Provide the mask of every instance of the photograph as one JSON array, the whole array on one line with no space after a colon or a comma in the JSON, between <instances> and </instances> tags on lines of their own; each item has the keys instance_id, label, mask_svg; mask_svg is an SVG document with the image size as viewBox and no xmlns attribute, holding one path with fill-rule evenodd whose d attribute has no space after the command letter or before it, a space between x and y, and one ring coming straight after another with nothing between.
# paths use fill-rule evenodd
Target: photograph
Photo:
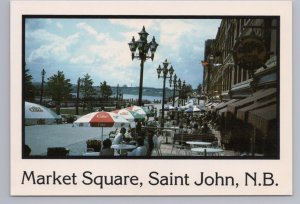
<instances>
[{"instance_id":1,"label":"photograph","mask_svg":"<svg viewBox=\"0 0 300 204\"><path fill-rule=\"evenodd\" d=\"M280 160L280 65L280 16L231 16L131 15L34 15L24 14L22 18L22 67L18 68L22 76L22 137L22 159L168 159L210 159L214 160L223 159L260 159Z\"/></svg>"}]
</instances>

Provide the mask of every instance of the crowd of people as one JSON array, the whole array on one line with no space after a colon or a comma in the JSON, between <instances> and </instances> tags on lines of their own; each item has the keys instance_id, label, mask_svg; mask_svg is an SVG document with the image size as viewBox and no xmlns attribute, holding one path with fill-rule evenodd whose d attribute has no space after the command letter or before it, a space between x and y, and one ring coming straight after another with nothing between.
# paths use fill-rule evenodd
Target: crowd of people
<instances>
[{"instance_id":1,"label":"crowd of people","mask_svg":"<svg viewBox=\"0 0 300 204\"><path fill-rule=\"evenodd\" d=\"M113 156L114 152L111 147L112 145L127 144L135 145L137 147L131 151L124 151L127 153L122 153L122 156L151 156L154 148L158 146L161 141L162 136L161 131L156 127L160 127L160 124L158 118L154 118L154 120L146 122L136 122L135 128L127 127L129 128L122 127L113 139L114 140L108 139L103 142L103 148L101 152L100 151L100 156ZM191 114L176 112L170 113L168 114L169 116L174 113L178 114L171 118L176 120L167 119L165 123L165 127L175 126L179 127L179 133L196 134L211 133L211 128L218 129L219 123L219 119L218 115L213 112L207 112L199 114Z\"/></svg>"}]
</instances>

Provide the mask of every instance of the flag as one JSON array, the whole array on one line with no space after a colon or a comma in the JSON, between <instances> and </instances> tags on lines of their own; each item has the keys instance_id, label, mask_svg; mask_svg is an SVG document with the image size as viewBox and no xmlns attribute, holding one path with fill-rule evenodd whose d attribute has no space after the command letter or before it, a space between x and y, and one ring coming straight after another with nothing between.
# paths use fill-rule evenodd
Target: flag
<instances>
[{"instance_id":1,"label":"flag","mask_svg":"<svg viewBox=\"0 0 300 204\"><path fill-rule=\"evenodd\" d=\"M210 64L206 61L201 61L203 67L205 67L209 65Z\"/></svg>"}]
</instances>

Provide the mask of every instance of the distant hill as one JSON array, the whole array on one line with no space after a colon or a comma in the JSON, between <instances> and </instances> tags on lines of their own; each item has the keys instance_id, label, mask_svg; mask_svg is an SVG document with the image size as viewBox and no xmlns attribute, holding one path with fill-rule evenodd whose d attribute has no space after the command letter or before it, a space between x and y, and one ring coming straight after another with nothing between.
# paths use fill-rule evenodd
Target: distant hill
<instances>
[{"instance_id":1,"label":"distant hill","mask_svg":"<svg viewBox=\"0 0 300 204\"><path fill-rule=\"evenodd\" d=\"M162 88L144 87L143 90L143 95L152 96L162 96L163 92ZM139 89L139 87L119 87L119 93L134 95L138 95ZM173 90L166 87L166 97L169 97L173 95ZM35 89L40 89L41 85L41 83L39 82L33 82L33 85L37 88ZM77 89L77 85L73 84L72 87L72 92L75 93ZM117 93L117 87L111 87L113 92L113 95ZM99 93L99 86L94 86L95 90L96 88L97 93Z\"/></svg>"}]
</instances>

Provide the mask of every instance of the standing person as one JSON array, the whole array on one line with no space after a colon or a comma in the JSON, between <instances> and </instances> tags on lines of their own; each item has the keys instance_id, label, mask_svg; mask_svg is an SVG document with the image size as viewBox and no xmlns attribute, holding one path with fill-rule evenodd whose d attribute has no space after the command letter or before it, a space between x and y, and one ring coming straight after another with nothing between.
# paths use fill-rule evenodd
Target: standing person
<instances>
[{"instance_id":1,"label":"standing person","mask_svg":"<svg viewBox=\"0 0 300 204\"><path fill-rule=\"evenodd\" d=\"M127 130L123 127L114 139L113 142L113 144L120 144L124 139L126 131Z\"/></svg>"},{"instance_id":2,"label":"standing person","mask_svg":"<svg viewBox=\"0 0 300 204\"><path fill-rule=\"evenodd\" d=\"M103 147L101 151L100 152L100 156L114 156L114 149L111 148L112 143L110 139L107 139L103 141Z\"/></svg>"}]
</instances>

